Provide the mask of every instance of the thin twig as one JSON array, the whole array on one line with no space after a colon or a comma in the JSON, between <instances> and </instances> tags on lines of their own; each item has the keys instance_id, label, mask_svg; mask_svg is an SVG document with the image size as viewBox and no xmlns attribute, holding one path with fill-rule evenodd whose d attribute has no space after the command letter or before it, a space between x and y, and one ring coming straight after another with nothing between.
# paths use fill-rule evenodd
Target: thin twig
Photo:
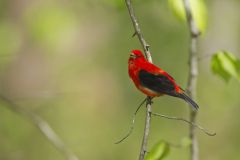
<instances>
[{"instance_id":1,"label":"thin twig","mask_svg":"<svg viewBox=\"0 0 240 160\"><path fill-rule=\"evenodd\" d=\"M141 30L139 26L139 24L135 15L134 12L132 5L132 4L131 0L125 0L129 13L130 16L133 24L133 26L135 30L134 34L133 35L133 36L137 35L140 42L144 50L145 56L147 57L148 61L152 63L152 60L151 55L149 49L150 45L146 42L141 32Z\"/></svg>"},{"instance_id":2,"label":"thin twig","mask_svg":"<svg viewBox=\"0 0 240 160\"><path fill-rule=\"evenodd\" d=\"M152 59L149 49L150 46L147 43L143 37L143 36L140 29L139 24L135 15L134 12L132 5L131 0L125 0L128 11L131 18L131 20L133 24L134 30L135 30L134 35L137 35L140 42L144 50L145 55L148 61L151 63L153 62ZM146 117L144 133L139 159L140 160L144 160L145 154L145 153L147 146L148 139L150 127L151 117L151 111L152 109L151 104L151 100L149 97L148 100L146 104Z\"/></svg>"},{"instance_id":3,"label":"thin twig","mask_svg":"<svg viewBox=\"0 0 240 160\"><path fill-rule=\"evenodd\" d=\"M194 127L199 129L203 131L203 132L209 136L214 136L217 134L215 133L211 133L207 130L201 126L197 124L192 122L180 117L175 117L167 116L162 114L156 113L152 113L152 115L157 116L168 119L182 121L187 123Z\"/></svg>"},{"instance_id":4,"label":"thin twig","mask_svg":"<svg viewBox=\"0 0 240 160\"><path fill-rule=\"evenodd\" d=\"M58 150L65 156L66 160L79 160L79 158L69 149L55 132L50 126L47 121L46 121L43 119L38 115L33 112L26 110L18 105L8 98L2 95L0 95L0 99L10 106L8 107L17 113L21 114L21 115L26 117L31 120L31 121L39 130L48 141Z\"/></svg>"},{"instance_id":5,"label":"thin twig","mask_svg":"<svg viewBox=\"0 0 240 160\"><path fill-rule=\"evenodd\" d=\"M144 134L142 142L141 152L140 153L139 160L144 160L145 154L147 150L147 146L148 138L150 131L151 114L152 110L151 103L151 98L149 97L147 97L147 101L146 106L147 109L146 114L145 125Z\"/></svg>"},{"instance_id":6,"label":"thin twig","mask_svg":"<svg viewBox=\"0 0 240 160\"><path fill-rule=\"evenodd\" d=\"M186 13L187 21L189 29L190 37L189 59L189 71L188 84L187 89L191 98L195 99L196 97L196 89L198 70L198 66L197 47L197 41L200 34L200 32L197 27L195 21L194 21L190 6L190 0L183 0L184 6ZM191 160L198 160L199 158L199 151L197 139L194 126L190 125L189 134L189 136L192 142L190 146L190 154ZM190 113L190 121L194 123L196 122L197 112L191 110Z\"/></svg>"},{"instance_id":7,"label":"thin twig","mask_svg":"<svg viewBox=\"0 0 240 160\"><path fill-rule=\"evenodd\" d=\"M147 98L145 98L137 108L135 112L134 113L133 118L132 116L132 121L131 126L127 134L122 138L116 142L114 143L117 144L118 144L122 142L131 135L132 131L133 131L136 117L137 114L142 105L146 102Z\"/></svg>"}]
</instances>

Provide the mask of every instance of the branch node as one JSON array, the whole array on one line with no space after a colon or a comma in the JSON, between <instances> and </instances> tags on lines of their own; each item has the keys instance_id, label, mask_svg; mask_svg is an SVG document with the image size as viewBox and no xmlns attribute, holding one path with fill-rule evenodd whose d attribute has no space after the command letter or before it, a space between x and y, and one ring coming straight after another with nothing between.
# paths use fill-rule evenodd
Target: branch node
<instances>
[{"instance_id":1,"label":"branch node","mask_svg":"<svg viewBox=\"0 0 240 160\"><path fill-rule=\"evenodd\" d=\"M149 51L150 45L148 44L146 44L146 50Z\"/></svg>"},{"instance_id":2,"label":"branch node","mask_svg":"<svg viewBox=\"0 0 240 160\"><path fill-rule=\"evenodd\" d=\"M132 38L136 36L137 34L137 32L135 31L132 36Z\"/></svg>"},{"instance_id":3,"label":"branch node","mask_svg":"<svg viewBox=\"0 0 240 160\"><path fill-rule=\"evenodd\" d=\"M198 30L194 30L196 31L191 32L191 37L196 38L198 38L201 34L202 33Z\"/></svg>"}]
</instances>

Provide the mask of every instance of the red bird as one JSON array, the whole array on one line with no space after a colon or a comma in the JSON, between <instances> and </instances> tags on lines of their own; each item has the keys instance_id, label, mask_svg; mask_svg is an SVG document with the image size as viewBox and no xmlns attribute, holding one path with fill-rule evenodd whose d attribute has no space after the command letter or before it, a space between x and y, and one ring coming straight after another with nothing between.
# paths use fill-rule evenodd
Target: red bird
<instances>
[{"instance_id":1,"label":"red bird","mask_svg":"<svg viewBox=\"0 0 240 160\"><path fill-rule=\"evenodd\" d=\"M128 69L129 75L133 81L136 87L142 92L148 96L152 98L157 97L163 95L167 95L180 98L184 100L189 104L195 109L197 110L199 108L197 104L187 95L183 89L177 85L174 79L166 72L160 68L159 68L153 64L149 63L145 58L143 54L140 50L134 50L130 53L130 57L128 61Z\"/></svg>"}]
</instances>

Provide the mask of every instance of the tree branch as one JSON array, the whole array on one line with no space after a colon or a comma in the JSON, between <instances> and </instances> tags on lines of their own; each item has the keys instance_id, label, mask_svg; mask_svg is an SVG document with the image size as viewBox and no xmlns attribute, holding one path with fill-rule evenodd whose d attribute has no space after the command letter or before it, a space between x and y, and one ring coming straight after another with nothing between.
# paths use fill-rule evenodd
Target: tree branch
<instances>
[{"instance_id":1,"label":"tree branch","mask_svg":"<svg viewBox=\"0 0 240 160\"><path fill-rule=\"evenodd\" d=\"M195 99L196 97L196 89L198 70L198 66L197 47L197 41L200 34L200 33L193 18L190 6L190 0L183 0L184 6L186 13L187 21L189 29L190 37L189 59L189 71L188 84L187 89L191 98ZM197 139L194 126L190 125L189 134L189 136L192 142L190 146L190 152L191 160L198 160L199 158L199 152ZM190 120L193 124L194 123L196 122L197 112L192 110L190 112Z\"/></svg>"},{"instance_id":2,"label":"tree branch","mask_svg":"<svg viewBox=\"0 0 240 160\"><path fill-rule=\"evenodd\" d=\"M137 35L140 42L144 50L145 55L147 59L151 64L152 62L152 58L149 49L150 46L148 45L143 36L140 29L139 24L133 10L132 4L131 0L125 0L131 20L133 24L134 30L135 30L134 35L136 34ZM145 125L144 134L142 142L141 150L140 153L139 160L144 160L146 150L147 146L148 139L150 127L151 117L151 109L152 111L151 103L151 99L149 96L148 99L146 103L146 116Z\"/></svg>"},{"instance_id":3,"label":"tree branch","mask_svg":"<svg viewBox=\"0 0 240 160\"><path fill-rule=\"evenodd\" d=\"M197 124L180 117L173 117L157 113L152 113L153 116L157 116L168 119L173 120L181 121L187 123L191 126L192 126L201 130L206 134L209 136L214 136L216 135L215 131L214 133L211 133L207 130L201 126Z\"/></svg>"},{"instance_id":4,"label":"tree branch","mask_svg":"<svg viewBox=\"0 0 240 160\"><path fill-rule=\"evenodd\" d=\"M28 110L26 110L19 106L11 100L8 98L2 95L0 95L0 99L6 103L7 105L8 103L9 108L17 113L21 114L21 115L26 117L26 118L30 119L32 123L36 126L46 139L58 150L65 156L66 160L79 160L79 158L69 149L55 132L50 126L47 121L46 121L36 114L35 113Z\"/></svg>"},{"instance_id":5,"label":"tree branch","mask_svg":"<svg viewBox=\"0 0 240 160\"><path fill-rule=\"evenodd\" d=\"M148 138L150 130L151 114L152 110L151 103L151 99L149 96L146 104L147 109L146 112L145 126L144 133L144 134L142 142L141 150L139 158L139 160L144 160L145 154L147 150L147 146Z\"/></svg>"},{"instance_id":6,"label":"tree branch","mask_svg":"<svg viewBox=\"0 0 240 160\"><path fill-rule=\"evenodd\" d=\"M129 13L130 16L133 24L133 26L135 30L134 35L136 34L137 35L140 42L144 50L145 55L149 62L152 63L152 59L149 49L150 45L146 42L141 32L141 30L139 26L139 24L135 15L134 12L132 5L132 4L131 0L125 0Z\"/></svg>"},{"instance_id":7,"label":"tree branch","mask_svg":"<svg viewBox=\"0 0 240 160\"><path fill-rule=\"evenodd\" d=\"M134 128L135 120L137 114L142 105L147 101L147 98L145 98L137 108L135 112L134 113L133 117L132 118L132 123L130 128L128 132L124 137L119 140L114 143L117 144L118 144L122 142L131 135L132 132Z\"/></svg>"}]
</instances>

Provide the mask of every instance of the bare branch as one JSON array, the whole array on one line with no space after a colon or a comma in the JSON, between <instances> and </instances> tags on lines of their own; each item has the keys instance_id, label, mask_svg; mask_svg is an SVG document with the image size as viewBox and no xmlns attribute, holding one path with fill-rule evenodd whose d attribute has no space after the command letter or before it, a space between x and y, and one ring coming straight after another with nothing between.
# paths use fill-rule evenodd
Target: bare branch
<instances>
[{"instance_id":1,"label":"bare branch","mask_svg":"<svg viewBox=\"0 0 240 160\"><path fill-rule=\"evenodd\" d=\"M207 130L201 126L197 124L187 120L183 118L178 117L174 117L168 116L162 114L156 113L152 113L152 115L157 116L164 118L173 120L182 121L191 125L192 126L201 130L206 134L209 136L214 136L217 134L215 133L211 133Z\"/></svg>"},{"instance_id":2,"label":"bare branch","mask_svg":"<svg viewBox=\"0 0 240 160\"><path fill-rule=\"evenodd\" d=\"M114 143L117 144L118 144L122 142L131 135L132 131L133 131L136 117L137 114L142 105L146 102L147 98L145 98L144 101L142 101L140 105L138 107L134 113L133 117L132 118L132 123L130 128L127 134L121 139Z\"/></svg>"},{"instance_id":3,"label":"bare branch","mask_svg":"<svg viewBox=\"0 0 240 160\"><path fill-rule=\"evenodd\" d=\"M141 32L141 30L139 26L139 24L136 17L133 9L131 0L125 0L129 13L130 16L133 24L133 26L135 30L134 34L133 35L133 36L137 35L142 46L144 50L145 56L147 57L148 61L152 63L152 60L151 55L149 49L150 45L148 44L147 43L144 38Z\"/></svg>"},{"instance_id":4,"label":"bare branch","mask_svg":"<svg viewBox=\"0 0 240 160\"><path fill-rule=\"evenodd\" d=\"M191 98L195 99L196 95L196 89L198 70L198 66L197 47L197 41L200 34L200 32L197 27L195 21L194 21L190 6L190 0L183 0L185 11L186 11L187 21L189 28L189 32L191 36L190 39L189 59L189 71L188 84L187 89ZM190 125L189 136L192 142L192 143L190 147L190 152L191 160L199 160L199 152L197 139L194 126ZM194 123L196 122L197 112L191 110L190 113L190 120L193 124Z\"/></svg>"},{"instance_id":5,"label":"bare branch","mask_svg":"<svg viewBox=\"0 0 240 160\"><path fill-rule=\"evenodd\" d=\"M147 109L146 113L145 126L143 139L142 144L141 150L139 158L139 160L144 160L145 154L147 150L147 146L148 138L150 130L151 114L152 110L151 103L151 98L149 97L147 97L147 101L146 105Z\"/></svg>"},{"instance_id":6,"label":"bare branch","mask_svg":"<svg viewBox=\"0 0 240 160\"><path fill-rule=\"evenodd\" d=\"M28 110L26 110L19 106L11 100L8 98L2 95L0 95L0 99L6 103L8 104L9 108L17 113L21 114L21 115L26 117L26 118L30 119L33 124L37 127L46 139L58 150L65 156L66 160L79 160L79 158L69 149L55 132L50 126L47 121L46 121L36 114L35 113Z\"/></svg>"},{"instance_id":7,"label":"bare branch","mask_svg":"<svg viewBox=\"0 0 240 160\"><path fill-rule=\"evenodd\" d=\"M147 59L151 64L152 62L152 58L149 49L150 46L147 43L143 37L143 36L140 29L139 24L133 10L132 4L131 0L125 0L129 13L130 16L133 24L134 30L135 30L134 35L137 35L140 42L144 50L145 55ZM146 113L146 117L144 133L139 159L140 160L144 160L145 154L145 153L147 146L148 139L150 127L151 117L151 109L152 111L151 103L151 99L152 98L148 97L148 100L146 104L146 109L147 107Z\"/></svg>"}]
</instances>

